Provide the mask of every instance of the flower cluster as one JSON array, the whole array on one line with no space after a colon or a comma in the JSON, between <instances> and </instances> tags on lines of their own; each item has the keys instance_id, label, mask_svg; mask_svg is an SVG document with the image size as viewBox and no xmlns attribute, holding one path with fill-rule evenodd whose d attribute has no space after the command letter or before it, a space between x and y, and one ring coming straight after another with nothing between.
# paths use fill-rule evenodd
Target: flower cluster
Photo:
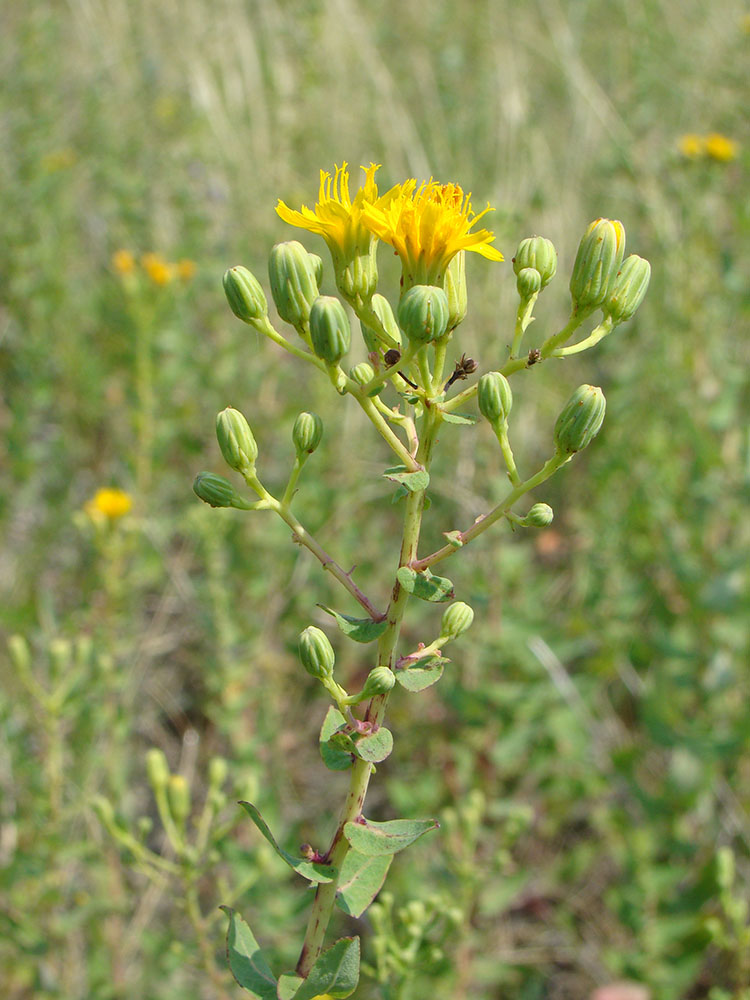
<instances>
[{"instance_id":1,"label":"flower cluster","mask_svg":"<svg viewBox=\"0 0 750 1000\"><path fill-rule=\"evenodd\" d=\"M687 133L680 137L678 144L679 151L685 158L693 160L702 159L710 159L720 162L729 162L737 158L739 148L738 143L734 140L721 133L710 133L706 135L701 135L693 133Z\"/></svg>"},{"instance_id":2,"label":"flower cluster","mask_svg":"<svg viewBox=\"0 0 750 1000\"><path fill-rule=\"evenodd\" d=\"M147 252L140 257L140 267L148 279L155 285L161 287L165 286L177 279L187 282L193 278L196 270L196 263L189 259L181 259L175 262L168 261L162 255L152 252ZM134 254L126 249L119 249L112 255L112 267L122 278L138 273L138 262Z\"/></svg>"}]
</instances>

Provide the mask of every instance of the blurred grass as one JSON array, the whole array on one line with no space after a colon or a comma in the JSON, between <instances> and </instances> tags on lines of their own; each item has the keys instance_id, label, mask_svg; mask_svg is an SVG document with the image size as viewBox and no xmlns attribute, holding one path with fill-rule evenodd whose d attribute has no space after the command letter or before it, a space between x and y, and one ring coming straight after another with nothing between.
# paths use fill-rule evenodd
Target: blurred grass
<instances>
[{"instance_id":1,"label":"blurred grass","mask_svg":"<svg viewBox=\"0 0 750 1000\"><path fill-rule=\"evenodd\" d=\"M373 786L372 814L462 812L472 788L483 793L477 836L425 843L395 863L389 885L400 905L431 887L461 901L466 919L415 988L463 997L572 998L621 975L645 983L656 998L741 996L750 987L738 948L711 942L704 919L722 913L713 862L718 843L736 851L738 896L747 895L750 782L748 747L750 397L747 11L744 5L652 0L408 5L340 0L146 4L138 0L36 1L2 10L0 126L0 379L1 627L30 639L35 678L53 686L71 670L75 683L62 705L44 712L5 659L0 711L7 738L0 756L0 977L8 997L214 997L219 989L195 962L198 941L175 888L155 893L89 811L92 794L106 794L129 822L153 812L145 775L145 750L161 745L202 797L208 758L223 753L287 842L326 839L341 791L314 756L322 702L296 665L295 636L324 602L343 607L329 581L276 523L197 507L189 486L199 468L221 469L211 420L228 403L246 411L260 443L263 476L276 485L286 474L291 423L300 406L322 414L327 434L307 477L299 514L384 601L394 554L381 555L398 522L379 475L387 457L377 441L365 452L361 416L231 317L219 289L223 269L240 261L262 276L271 243L296 236L272 212L276 201L314 201L319 168L380 161L383 187L408 175L456 180L496 207L493 226L508 260L519 239L535 231L552 238L564 263L537 311L541 330L563 318L566 274L584 225L599 214L624 220L630 248L653 261L652 289L636 320L582 358L519 375L512 431L525 465L543 456L557 409L579 381L603 385L609 413L598 442L539 495L557 511L553 529L533 537L498 528L488 543L450 568L459 596L476 606L477 619L443 682L419 699L396 698L391 712L398 745ZM199 886L206 915L249 873L254 888L238 904L281 963L293 961L304 901L241 823ZM446 429L425 546L476 516L503 485L490 434ZM471 309L459 347L490 369L503 354L514 307L510 267L470 260ZM118 248L195 260L195 279L129 295L110 264ZM138 336L149 336L154 356L155 429L148 490L138 493ZM135 512L112 538L95 534L79 512L97 487L111 483L135 492ZM717 131L740 143L739 158L727 163L685 159L677 150L680 135ZM76 669L55 667L55 641L91 643ZM205 934L222 968L220 919ZM352 675L367 668L341 648ZM425 639L411 614L406 635ZM395 271L381 248L383 275Z\"/></svg>"}]
</instances>

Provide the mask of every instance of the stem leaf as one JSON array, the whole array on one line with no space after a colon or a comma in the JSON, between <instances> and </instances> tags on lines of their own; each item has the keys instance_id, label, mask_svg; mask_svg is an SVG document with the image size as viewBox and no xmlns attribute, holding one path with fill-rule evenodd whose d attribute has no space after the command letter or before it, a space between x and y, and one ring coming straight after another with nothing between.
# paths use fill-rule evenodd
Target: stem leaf
<instances>
[{"instance_id":1,"label":"stem leaf","mask_svg":"<svg viewBox=\"0 0 750 1000\"><path fill-rule=\"evenodd\" d=\"M336 708L330 706L325 717L319 736L321 756L326 767L334 771L341 771L349 769L353 763L352 751L344 751L338 748L330 742L332 737L338 729L346 724L346 719Z\"/></svg>"},{"instance_id":2,"label":"stem leaf","mask_svg":"<svg viewBox=\"0 0 750 1000\"><path fill-rule=\"evenodd\" d=\"M392 855L368 856L350 848L342 864L336 898L336 903L341 910L353 917L360 917L376 897L383 885L392 860Z\"/></svg>"},{"instance_id":3,"label":"stem leaf","mask_svg":"<svg viewBox=\"0 0 750 1000\"><path fill-rule=\"evenodd\" d=\"M312 1000L325 994L338 1000L350 996L357 987L359 979L360 945L359 937L340 939L329 949L320 955L302 985L294 996L294 1000Z\"/></svg>"},{"instance_id":4,"label":"stem leaf","mask_svg":"<svg viewBox=\"0 0 750 1000\"><path fill-rule=\"evenodd\" d=\"M344 834L353 849L362 854L372 857L397 853L409 846L420 837L431 830L439 828L439 823L435 820L411 820L403 819L379 823L370 821L345 823Z\"/></svg>"},{"instance_id":5,"label":"stem leaf","mask_svg":"<svg viewBox=\"0 0 750 1000\"><path fill-rule=\"evenodd\" d=\"M401 485L411 492L417 492L425 490L429 484L430 480L429 474L426 470L422 469L412 472L407 471L404 466L396 466L385 470L384 477Z\"/></svg>"},{"instance_id":6,"label":"stem leaf","mask_svg":"<svg viewBox=\"0 0 750 1000\"><path fill-rule=\"evenodd\" d=\"M387 629L387 621L377 622L369 618L362 619L342 614L320 603L320 608L335 619L340 630L348 637L356 642L367 643L374 641Z\"/></svg>"},{"instance_id":7,"label":"stem leaf","mask_svg":"<svg viewBox=\"0 0 750 1000\"><path fill-rule=\"evenodd\" d=\"M305 980L295 972L283 973L279 978L277 989L277 1000L292 1000L301 985Z\"/></svg>"},{"instance_id":8,"label":"stem leaf","mask_svg":"<svg viewBox=\"0 0 750 1000\"><path fill-rule=\"evenodd\" d=\"M256 1000L277 1000L277 987L276 980L249 926L240 915L230 907L222 906L221 908L229 918L226 943L228 960L231 971L238 984L251 993Z\"/></svg>"},{"instance_id":9,"label":"stem leaf","mask_svg":"<svg viewBox=\"0 0 750 1000\"><path fill-rule=\"evenodd\" d=\"M425 573L419 573L407 566L402 566L398 570L396 575L399 583L407 592L420 599L431 602L440 603L452 600L454 596L454 588L452 583L449 579Z\"/></svg>"},{"instance_id":10,"label":"stem leaf","mask_svg":"<svg viewBox=\"0 0 750 1000\"><path fill-rule=\"evenodd\" d=\"M477 421L477 417L450 412L443 412L442 418L445 422L455 424L474 425Z\"/></svg>"},{"instance_id":11,"label":"stem leaf","mask_svg":"<svg viewBox=\"0 0 750 1000\"><path fill-rule=\"evenodd\" d=\"M373 763L383 762L391 753L393 748L393 738L391 732L386 728L381 726L376 732L355 739L355 753L360 759Z\"/></svg>"},{"instance_id":12,"label":"stem leaf","mask_svg":"<svg viewBox=\"0 0 750 1000\"><path fill-rule=\"evenodd\" d=\"M310 881L316 883L333 881L337 873L335 867L311 861L301 857L296 857L280 848L257 808L249 802L241 801L240 805L246 811L262 834L272 846L276 852L291 868Z\"/></svg>"},{"instance_id":13,"label":"stem leaf","mask_svg":"<svg viewBox=\"0 0 750 1000\"><path fill-rule=\"evenodd\" d=\"M445 664L450 662L448 658L437 656L429 656L422 660L417 660L412 663L396 669L395 674L397 682L408 691L416 693L425 689L438 681L442 676Z\"/></svg>"}]
</instances>

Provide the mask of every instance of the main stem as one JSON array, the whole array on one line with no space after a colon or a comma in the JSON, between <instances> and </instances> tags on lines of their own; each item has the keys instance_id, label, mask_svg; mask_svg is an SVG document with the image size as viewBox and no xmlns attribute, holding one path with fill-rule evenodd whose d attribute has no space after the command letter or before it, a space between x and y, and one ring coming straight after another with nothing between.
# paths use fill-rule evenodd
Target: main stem
<instances>
[{"instance_id":1,"label":"main stem","mask_svg":"<svg viewBox=\"0 0 750 1000\"><path fill-rule=\"evenodd\" d=\"M308 976L321 951L334 906L338 883L337 878L330 882L318 884L311 914L296 970L303 979ZM371 774L373 769L370 763L356 758L353 764L349 789L334 837L326 856L326 862L339 870L349 850L349 844L344 835L344 826L361 816ZM386 617L387 627L380 637L378 647L378 664L393 668L397 643L404 614L409 597L396 578ZM417 557L425 495L425 490L408 493L399 562L399 568L411 564ZM421 442L417 454L417 461L425 468L429 468L435 437L442 415L434 408L426 411ZM388 695L380 695L371 700L367 713L366 720L380 726L384 718Z\"/></svg>"}]
</instances>

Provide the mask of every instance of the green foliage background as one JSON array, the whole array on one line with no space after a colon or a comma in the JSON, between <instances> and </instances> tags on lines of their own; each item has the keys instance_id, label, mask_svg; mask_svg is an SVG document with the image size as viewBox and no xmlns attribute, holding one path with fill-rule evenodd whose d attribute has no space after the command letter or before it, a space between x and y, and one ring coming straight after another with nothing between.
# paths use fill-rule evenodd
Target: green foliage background
<instances>
[{"instance_id":1,"label":"green foliage background","mask_svg":"<svg viewBox=\"0 0 750 1000\"><path fill-rule=\"evenodd\" d=\"M730 0L552 0L365 4L362 0L35 1L3 6L0 54L4 86L0 102L0 523L0 628L29 640L31 684L10 658L0 661L0 978L6 998L199 998L237 995L222 966L223 903L231 886L248 885L237 903L281 969L294 962L308 900L233 804L253 797L285 843L326 841L345 787L316 757L323 700L295 658L296 635L326 603L350 612L311 558L270 517L202 508L189 489L199 468L223 471L211 429L215 413L229 403L245 411L258 438L263 480L279 485L291 461L290 427L299 408L320 412L327 432L306 473L299 515L385 603L398 514L379 475L389 458L356 409L233 318L219 287L224 268L241 262L262 277L271 244L297 236L274 215L275 200L314 202L320 168L381 161L382 188L408 176L457 181L497 207L491 224L508 261L520 238L539 232L555 241L562 266L536 312L543 332L566 318L566 279L582 229L597 215L623 219L630 249L652 260L652 288L636 319L581 358L535 368L514 380L513 447L527 467L546 455L557 410L580 381L603 386L609 403L605 427L594 445L535 498L553 504L557 519L546 533L496 531L450 566L458 595L478 612L443 681L420 697L402 693L391 702L396 752L379 770L368 805L372 816L438 815L444 828L395 861L389 883L395 909L436 894L461 909L457 926L435 921L420 949L414 996L576 998L619 976L644 983L656 999L748 997L750 981L742 918L731 923L726 900L747 895L750 827L748 577L750 458L748 8ZM225 832L202 871L154 884L100 825L90 801L104 794L129 826L154 812L144 754L161 746L202 804L209 758L229 758ZM445 429L424 550L446 529L467 524L504 488L499 455L488 427ZM488 370L504 357L515 308L511 265L469 260L470 313L456 344ZM117 248L195 260L195 280L127 295L110 262ZM81 510L99 485L117 485L134 493L135 509L112 533L95 533ZM139 443L138 344L148 337L154 356L155 433L147 455ZM717 131L739 142L738 158L726 163L680 156L679 136ZM719 844L734 849L735 886L720 892L715 861ZM370 665L340 643L340 659L351 679ZM408 639L429 641L434 630L411 612ZM397 996L389 982L360 986L359 997ZM184 904L187 884L201 907L197 924ZM143 834L154 849L163 848L159 824ZM355 926L367 946L374 929L366 917ZM381 247L385 278L397 273Z\"/></svg>"}]
</instances>

